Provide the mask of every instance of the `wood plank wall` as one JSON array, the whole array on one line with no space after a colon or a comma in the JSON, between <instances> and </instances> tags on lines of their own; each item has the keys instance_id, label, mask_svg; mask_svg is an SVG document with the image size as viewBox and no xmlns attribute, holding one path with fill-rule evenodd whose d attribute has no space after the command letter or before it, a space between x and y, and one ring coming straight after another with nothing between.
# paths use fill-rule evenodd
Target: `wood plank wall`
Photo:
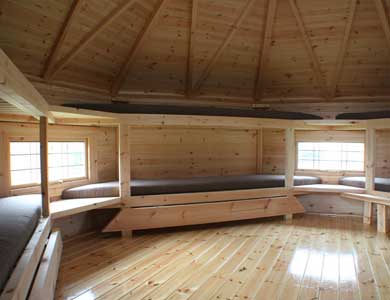
<instances>
[{"instance_id":1,"label":"wood plank wall","mask_svg":"<svg viewBox=\"0 0 390 300\"><path fill-rule=\"evenodd\" d=\"M49 140L57 140L61 141L74 140L87 140L89 147L89 154L90 174L88 179L74 181L61 183L50 183L50 193L53 199L57 199L65 188L91 183L113 180L117 179L117 156L116 129L114 128L71 126L49 125ZM39 187L26 188L20 189L12 189L10 185L10 178L9 141L12 140L38 141L38 137L39 131L38 124L0 122L0 196L27 194L39 192Z\"/></svg>"},{"instance_id":2,"label":"wood plank wall","mask_svg":"<svg viewBox=\"0 0 390 300\"><path fill-rule=\"evenodd\" d=\"M222 129L166 128L133 128L130 133L131 169L131 178L176 178L229 175L252 174L256 173L256 151L257 135L256 130L238 130Z\"/></svg>"},{"instance_id":3,"label":"wood plank wall","mask_svg":"<svg viewBox=\"0 0 390 300\"><path fill-rule=\"evenodd\" d=\"M310 131L296 130L296 142L360 142L365 143L365 131L337 131L333 130L323 131L325 130L317 131ZM324 183L334 184L338 184L339 178L343 176L364 176L364 171L360 172L352 172L312 171L300 171L296 170L296 175L312 175L321 177Z\"/></svg>"},{"instance_id":4,"label":"wood plank wall","mask_svg":"<svg viewBox=\"0 0 390 300\"><path fill-rule=\"evenodd\" d=\"M390 130L376 130L376 153L375 158L376 156L375 167L375 177L381 177L390 178L390 150L389 152L390 146Z\"/></svg>"},{"instance_id":5,"label":"wood plank wall","mask_svg":"<svg viewBox=\"0 0 390 300\"><path fill-rule=\"evenodd\" d=\"M262 173L267 174L284 174L285 166L285 129L265 129L264 127L263 132L262 140L263 142Z\"/></svg>"}]
</instances>

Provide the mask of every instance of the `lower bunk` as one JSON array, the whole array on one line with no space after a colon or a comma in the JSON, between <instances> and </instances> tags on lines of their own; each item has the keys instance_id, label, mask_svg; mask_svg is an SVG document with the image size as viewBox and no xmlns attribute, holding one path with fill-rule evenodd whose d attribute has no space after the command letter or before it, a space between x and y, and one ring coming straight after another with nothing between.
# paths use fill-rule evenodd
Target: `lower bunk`
<instances>
[{"instance_id":1,"label":"lower bunk","mask_svg":"<svg viewBox=\"0 0 390 300\"><path fill-rule=\"evenodd\" d=\"M361 188L365 188L366 182L366 178L364 177L343 177L339 179L339 184L356 187ZM377 177L374 179L375 189L376 191L389 192L390 192L390 178L387 178Z\"/></svg>"},{"instance_id":2,"label":"lower bunk","mask_svg":"<svg viewBox=\"0 0 390 300\"><path fill-rule=\"evenodd\" d=\"M53 299L54 295L55 287L62 249L62 243L60 231L52 232L51 218L41 218L41 195L26 195L12 197L0 198L0 261L1 265L0 274L0 300L27 299Z\"/></svg>"},{"instance_id":3,"label":"lower bunk","mask_svg":"<svg viewBox=\"0 0 390 300\"><path fill-rule=\"evenodd\" d=\"M103 231L107 232L118 231L129 232L133 230L180 226L250 219L275 216L286 216L290 218L292 214L304 212L304 208L289 190L285 187L285 177L281 175L263 175L222 176L181 179L165 179L131 180L131 196L123 199L121 204L113 207L119 207L120 211ZM65 190L62 195L62 199L75 199L93 197L108 197L118 195L119 191L119 182L107 182L88 185ZM321 179L317 177L305 176L295 176L293 185L304 185L321 183Z\"/></svg>"}]
</instances>

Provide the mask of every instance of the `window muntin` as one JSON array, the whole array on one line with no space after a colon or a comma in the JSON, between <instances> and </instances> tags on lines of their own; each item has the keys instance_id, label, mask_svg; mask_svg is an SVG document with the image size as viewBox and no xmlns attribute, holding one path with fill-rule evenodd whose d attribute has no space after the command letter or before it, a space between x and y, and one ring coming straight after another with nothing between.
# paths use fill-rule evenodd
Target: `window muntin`
<instances>
[{"instance_id":1,"label":"window muntin","mask_svg":"<svg viewBox=\"0 0 390 300\"><path fill-rule=\"evenodd\" d=\"M349 143L327 142L298 142L297 150L298 150L297 168L300 170L310 170L333 171L364 171L364 143Z\"/></svg>"},{"instance_id":2,"label":"window muntin","mask_svg":"<svg viewBox=\"0 0 390 300\"><path fill-rule=\"evenodd\" d=\"M58 181L75 179L87 177L86 151L86 142L74 141L70 142L49 142L49 181ZM40 183L40 146L38 142L10 142L10 156L11 186L31 185L38 184Z\"/></svg>"}]
</instances>

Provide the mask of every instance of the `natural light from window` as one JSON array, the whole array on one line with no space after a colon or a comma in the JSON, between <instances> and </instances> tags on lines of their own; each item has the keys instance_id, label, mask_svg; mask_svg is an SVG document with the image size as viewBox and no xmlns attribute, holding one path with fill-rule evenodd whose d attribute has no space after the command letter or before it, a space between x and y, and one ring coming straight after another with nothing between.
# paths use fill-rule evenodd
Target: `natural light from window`
<instances>
[{"instance_id":1,"label":"natural light from window","mask_svg":"<svg viewBox=\"0 0 390 300\"><path fill-rule=\"evenodd\" d=\"M49 181L57 181L74 179L86 177L87 173L86 162L86 142L49 142ZM10 164L11 178L11 185L14 186L40 184L40 147L38 142L11 142L10 146L11 166Z\"/></svg>"},{"instance_id":2,"label":"natural light from window","mask_svg":"<svg viewBox=\"0 0 390 300\"><path fill-rule=\"evenodd\" d=\"M298 142L298 155L297 168L300 170L310 170L333 171L364 171L364 143L348 143L326 142Z\"/></svg>"}]
</instances>

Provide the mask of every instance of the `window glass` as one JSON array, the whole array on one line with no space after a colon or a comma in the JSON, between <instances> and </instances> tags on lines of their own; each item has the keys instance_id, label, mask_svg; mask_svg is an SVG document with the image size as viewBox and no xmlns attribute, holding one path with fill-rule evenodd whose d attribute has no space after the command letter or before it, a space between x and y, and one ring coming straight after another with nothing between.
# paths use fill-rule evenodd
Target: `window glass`
<instances>
[{"instance_id":1,"label":"window glass","mask_svg":"<svg viewBox=\"0 0 390 300\"><path fill-rule=\"evenodd\" d=\"M345 171L364 171L364 143L346 143L324 142L313 143L311 142L299 142L297 147L298 151L298 157L297 168L303 170L322 170Z\"/></svg>"},{"instance_id":2,"label":"window glass","mask_svg":"<svg viewBox=\"0 0 390 300\"><path fill-rule=\"evenodd\" d=\"M87 176L86 158L86 142L49 142L49 146L48 150L49 154L49 181L55 181L66 180L79 178L83 178ZM10 142L10 154L11 184L12 186L37 184L40 183L40 147L38 142Z\"/></svg>"}]
</instances>

